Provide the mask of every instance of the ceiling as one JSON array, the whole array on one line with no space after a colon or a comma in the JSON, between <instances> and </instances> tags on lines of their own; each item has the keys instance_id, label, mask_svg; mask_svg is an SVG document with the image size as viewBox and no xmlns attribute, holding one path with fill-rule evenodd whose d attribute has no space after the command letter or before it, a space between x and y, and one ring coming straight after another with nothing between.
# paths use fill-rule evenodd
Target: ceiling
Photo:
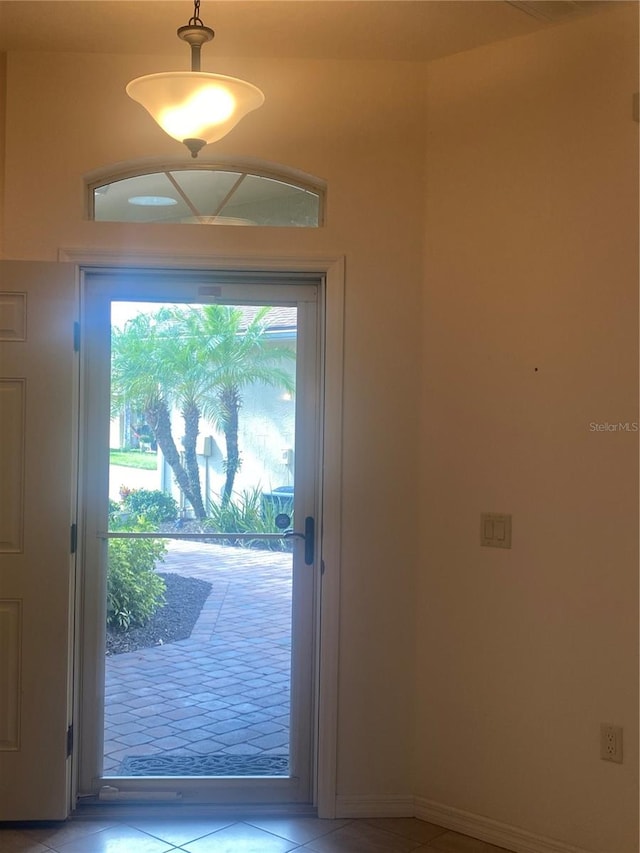
<instances>
[{"instance_id":1,"label":"ceiling","mask_svg":"<svg viewBox=\"0 0 640 853\"><path fill-rule=\"evenodd\" d=\"M204 56L310 59L370 59L424 61L473 48L486 43L522 35L572 19L578 15L591 14L619 4L612 0L523 0L331 0L201 0L200 18L216 31L216 40ZM97 53L172 54L185 57L186 46L174 35L177 27L187 23L193 12L192 0L0 0L0 51L71 51Z\"/></svg>"}]
</instances>

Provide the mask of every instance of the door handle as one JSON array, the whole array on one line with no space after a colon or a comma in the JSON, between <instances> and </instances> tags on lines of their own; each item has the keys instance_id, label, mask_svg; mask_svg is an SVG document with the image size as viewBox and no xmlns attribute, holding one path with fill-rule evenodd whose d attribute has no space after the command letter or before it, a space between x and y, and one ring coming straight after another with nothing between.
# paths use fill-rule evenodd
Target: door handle
<instances>
[{"instance_id":1,"label":"door handle","mask_svg":"<svg viewBox=\"0 0 640 853\"><path fill-rule=\"evenodd\" d=\"M295 537L303 539L305 543L305 565L312 565L314 561L315 537L315 522L312 516L305 517L305 528L304 533L293 531L289 531L284 534L285 538L293 538Z\"/></svg>"}]
</instances>

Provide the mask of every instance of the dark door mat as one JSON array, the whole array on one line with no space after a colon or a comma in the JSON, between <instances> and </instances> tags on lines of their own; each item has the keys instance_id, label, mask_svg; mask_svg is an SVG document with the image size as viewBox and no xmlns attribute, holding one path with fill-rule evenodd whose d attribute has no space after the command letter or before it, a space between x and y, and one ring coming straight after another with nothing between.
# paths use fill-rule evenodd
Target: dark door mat
<instances>
[{"instance_id":1,"label":"dark door mat","mask_svg":"<svg viewBox=\"0 0 640 853\"><path fill-rule=\"evenodd\" d=\"M117 776L150 777L154 776L177 777L240 777L289 776L289 761L287 756L272 755L258 756L213 755L209 756L161 755L159 756L128 756L122 761Z\"/></svg>"}]
</instances>

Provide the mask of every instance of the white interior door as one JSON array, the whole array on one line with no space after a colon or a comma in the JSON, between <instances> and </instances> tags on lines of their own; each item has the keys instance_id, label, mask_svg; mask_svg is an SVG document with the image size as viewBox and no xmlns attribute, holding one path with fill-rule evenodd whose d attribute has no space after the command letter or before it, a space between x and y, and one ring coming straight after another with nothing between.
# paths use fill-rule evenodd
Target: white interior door
<instances>
[{"instance_id":1,"label":"white interior door","mask_svg":"<svg viewBox=\"0 0 640 853\"><path fill-rule=\"evenodd\" d=\"M137 272L86 271L83 289L83 494L84 586L80 793L96 795L104 785L117 788L120 799L152 791L172 791L188 802L269 802L308 803L312 801L315 733L316 633L320 576L313 525L320 503L320 340L318 316L319 277L293 280L284 276L143 271ZM155 532L125 532L112 526L108 499L117 500L119 483L110 472L110 449L127 431L131 410L137 441L143 412L137 402L117 428L114 422L112 355L114 316L151 316L158 310L196 312L205 305L227 306L249 318L261 308L294 316L291 326L270 329L272 344L293 335L295 393L286 397L293 411L291 439L275 445L281 476L286 471L291 492L273 494L264 468L261 483L272 508L293 510L294 524L287 541L283 522L280 534L243 530L238 537L214 533L203 521L208 533L181 532L183 527ZM131 699L132 686L109 684L115 666L109 658L105 667L105 599L110 543L139 537L162 538L169 549L175 541L224 548L231 539L246 546L237 549L237 575L246 571L249 588L253 581L249 565L261 566L259 551L250 551L252 541L293 542L289 557L290 614L284 640L279 634L275 642L288 646L287 683L276 724L285 717L288 736L282 770L260 774L251 770L251 757L260 745L265 761L281 748L275 723L260 713L276 691L256 681L279 676L246 652L262 639L243 624L236 640L225 638L241 657L231 669L246 668L246 686L257 705L235 701L229 682L212 669L210 674L197 658L189 664L200 689L182 681L184 695L172 697L177 707L171 707L149 681L138 698ZM183 500L186 493L172 480L157 424L152 425L152 436L144 434L144 450L157 452L162 473L155 487L177 496L188 520L195 508ZM208 482L216 474L216 460L203 445L204 433L197 437L205 506L222 498ZM241 727L228 734L242 713L264 728L263 738L253 732L251 743L244 742ZM193 774L154 767L187 767L199 747L212 769ZM255 582L255 609L265 608L264 591L276 585L275 575ZM170 656L164 648L138 670L144 679ZM247 476L255 446L250 442L242 448L244 459L237 483ZM137 708L153 703L152 724L142 731ZM231 769L239 756L246 769L236 777L233 770L215 771L223 758ZM141 339L143 359L156 360L150 337ZM181 424L183 402L177 401L169 413L175 424ZM110 694L118 694L117 711L108 725ZM187 717L193 693L200 709L194 717ZM176 446L186 453L186 438L176 431ZM220 703L224 703L225 722L214 717ZM199 727L211 733L205 741L197 742ZM118 750L106 744L114 735L121 745ZM128 658L123 673L140 663ZM242 412L251 410L251 402L245 394ZM221 578L213 572L214 598ZM144 771L146 752L151 770ZM224 640L208 635L214 645ZM211 722L207 725L207 707L211 708ZM209 741L213 755L205 754Z\"/></svg>"},{"instance_id":2,"label":"white interior door","mask_svg":"<svg viewBox=\"0 0 640 853\"><path fill-rule=\"evenodd\" d=\"M75 379L73 325L76 309L73 265L3 261L0 269L0 820L62 819L68 815L70 797L67 735L71 714L70 615L72 611L74 558L71 554L70 531L74 516L74 431Z\"/></svg>"}]
</instances>

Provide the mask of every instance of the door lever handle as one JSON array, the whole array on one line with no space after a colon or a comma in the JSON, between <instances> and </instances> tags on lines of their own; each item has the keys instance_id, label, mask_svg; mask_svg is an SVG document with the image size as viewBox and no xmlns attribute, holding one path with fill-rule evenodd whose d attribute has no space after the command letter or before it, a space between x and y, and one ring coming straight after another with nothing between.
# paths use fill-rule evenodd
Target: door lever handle
<instances>
[{"instance_id":1,"label":"door lever handle","mask_svg":"<svg viewBox=\"0 0 640 853\"><path fill-rule=\"evenodd\" d=\"M314 561L315 537L315 522L312 516L305 517L305 532L303 533L296 531L288 531L284 533L284 538L292 538L297 537L303 539L305 543L305 565L312 565Z\"/></svg>"}]
</instances>

